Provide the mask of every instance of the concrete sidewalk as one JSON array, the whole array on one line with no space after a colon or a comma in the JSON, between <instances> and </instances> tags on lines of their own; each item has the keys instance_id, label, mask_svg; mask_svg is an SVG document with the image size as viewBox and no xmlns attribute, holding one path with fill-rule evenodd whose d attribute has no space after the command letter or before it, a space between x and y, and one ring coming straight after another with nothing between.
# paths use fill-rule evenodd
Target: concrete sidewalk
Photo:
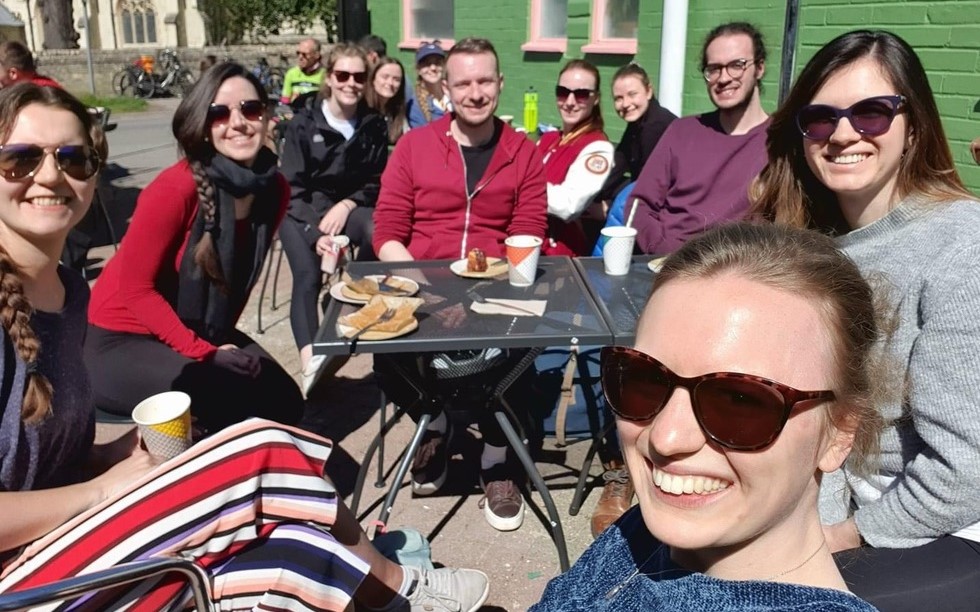
<instances>
[{"instance_id":1,"label":"concrete sidewalk","mask_svg":"<svg viewBox=\"0 0 980 612\"><path fill-rule=\"evenodd\" d=\"M410 488L403 484L391 516L389 527L413 526L430 539L434 561L440 565L479 568L491 577L491 594L484 610L522 611L538 600L548 580L560 572L541 497L534 491L523 526L515 532L499 533L487 524L478 505L482 494L477 481L479 461L478 433L471 429L457 434L447 484L434 496L413 499ZM323 377L311 393L303 426L332 439L336 445L328 463L328 473L348 503L360 461L379 427L379 392L373 381L371 355L359 355L345 362L334 375ZM112 188L139 190L176 159L176 148L168 127L176 100L154 100L149 113L114 116L120 126L110 134L110 160L126 171L112 181ZM587 440L559 449L549 437L536 462L558 506L572 563L592 541L588 520L602 487L593 488L578 517L569 517L568 510L581 464L588 449ZM285 260L276 290L277 310L272 310L272 282L261 301L257 286L237 327L257 340L298 380L299 362L289 325L290 274ZM375 458L358 511L358 518L367 529L378 515L386 490L374 487L377 471ZM384 472L390 475L415 426L405 417L387 437ZM124 431L118 426L100 426L99 439L114 437ZM111 258L112 247L102 247L91 252L95 258ZM261 306L265 334L256 334L257 315ZM602 472L597 460L590 469L594 477Z\"/></svg>"}]
</instances>

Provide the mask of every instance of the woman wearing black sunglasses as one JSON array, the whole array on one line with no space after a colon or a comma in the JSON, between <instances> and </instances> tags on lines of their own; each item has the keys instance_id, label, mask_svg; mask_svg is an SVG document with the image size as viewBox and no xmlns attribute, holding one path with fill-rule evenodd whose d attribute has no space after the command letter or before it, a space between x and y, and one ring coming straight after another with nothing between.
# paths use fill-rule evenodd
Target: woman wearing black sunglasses
<instances>
[{"instance_id":1,"label":"woman wearing black sunglasses","mask_svg":"<svg viewBox=\"0 0 980 612\"><path fill-rule=\"evenodd\" d=\"M821 476L838 468L850 452L856 466L872 461L881 424L876 409L874 353L878 332L871 291L854 264L837 250L832 240L814 232L767 225L737 224L719 227L685 244L667 259L637 326L635 348L607 347L602 353L601 374L604 393L613 412L639 503L596 540L568 573L551 581L535 611L658 609L662 611L813 610L870 611L874 608L848 592L821 531L817 507Z\"/></svg>"},{"instance_id":2,"label":"woman wearing black sunglasses","mask_svg":"<svg viewBox=\"0 0 980 612\"><path fill-rule=\"evenodd\" d=\"M163 172L141 192L130 226L117 252L107 264L93 290L85 349L98 407L108 412L127 416L139 401L161 391L181 390L192 396L192 411L202 428L210 432L254 415L288 423L298 422L304 403L297 385L276 361L249 337L234 328L259 274L288 202L289 187L278 171L276 155L263 146L268 117L268 94L251 72L236 63L222 63L209 70L181 102L174 115L173 132L185 157Z\"/></svg>"},{"instance_id":3,"label":"woman wearing black sunglasses","mask_svg":"<svg viewBox=\"0 0 980 612\"><path fill-rule=\"evenodd\" d=\"M976 493L980 462L980 313L980 205L960 182L923 66L910 45L894 34L877 31L854 31L829 42L804 68L784 104L774 116L768 135L769 164L755 186L755 211L779 223L815 228L837 237L838 243L868 275L884 277L897 327L887 343L895 361L904 365L904 396L883 407L889 427L884 436L881 469L870 478L856 478L848 468L825 481L821 509L831 549L845 552L837 556L850 588L884 610L975 610L980 597L980 497ZM857 509L849 518L847 501Z\"/></svg>"},{"instance_id":4,"label":"woman wearing black sunglasses","mask_svg":"<svg viewBox=\"0 0 980 612\"><path fill-rule=\"evenodd\" d=\"M293 276L290 321L295 342L300 351L304 388L313 381L323 358L312 359L312 341L318 326L317 298L323 283L320 265L322 255L335 235L345 234L357 251L357 260L372 260L373 212L380 187L380 176L387 161L388 129L384 118L368 106L364 98L368 74L366 52L359 46L343 43L333 45L326 63L327 76L320 93L309 98L305 106L288 122L281 166L292 190L287 218L279 232Z\"/></svg>"},{"instance_id":5,"label":"woman wearing black sunglasses","mask_svg":"<svg viewBox=\"0 0 980 612\"><path fill-rule=\"evenodd\" d=\"M544 253L551 255L588 255L591 249L578 218L600 189L612 168L614 148L603 131L604 125L600 104L600 76L595 66L586 60L571 60L561 70L555 89L556 105L561 116L562 126L560 131L544 133L538 142L538 146L544 157L548 196L549 232L543 248Z\"/></svg>"}]
</instances>

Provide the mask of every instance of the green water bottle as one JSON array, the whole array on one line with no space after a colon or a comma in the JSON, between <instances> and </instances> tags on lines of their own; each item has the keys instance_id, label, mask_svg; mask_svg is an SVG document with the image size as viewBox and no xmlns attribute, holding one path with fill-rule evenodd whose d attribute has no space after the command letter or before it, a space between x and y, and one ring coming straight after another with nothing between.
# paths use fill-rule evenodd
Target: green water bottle
<instances>
[{"instance_id":1,"label":"green water bottle","mask_svg":"<svg viewBox=\"0 0 980 612\"><path fill-rule=\"evenodd\" d=\"M538 94L532 85L525 92L524 97L523 124L525 129L528 134L533 134L537 133L538 127Z\"/></svg>"}]
</instances>

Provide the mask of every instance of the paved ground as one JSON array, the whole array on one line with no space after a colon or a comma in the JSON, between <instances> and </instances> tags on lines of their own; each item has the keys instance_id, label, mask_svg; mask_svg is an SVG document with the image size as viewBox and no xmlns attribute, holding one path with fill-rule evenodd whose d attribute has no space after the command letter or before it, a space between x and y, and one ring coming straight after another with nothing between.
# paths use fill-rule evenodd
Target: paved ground
<instances>
[{"instance_id":1,"label":"paved ground","mask_svg":"<svg viewBox=\"0 0 980 612\"><path fill-rule=\"evenodd\" d=\"M491 577L491 594L485 610L521 611L537 601L548 580L560 571L540 496L534 493L524 525L516 532L500 533L487 525L478 506L481 495L476 479L479 456L477 434L469 430L457 445L450 468L450 479L443 491L432 497L413 499L407 486L402 488L390 519L390 527L413 526L431 540L434 561L441 565L480 568ZM379 393L371 376L371 356L353 357L333 375L325 377L310 395L305 420L309 428L330 437L336 444L327 470L348 502L359 464L378 427ZM110 185L102 189L118 226L122 228L132 209L135 195L162 169L176 160L176 147L170 132L170 120L176 101L160 100L147 113L113 116L119 127L110 134ZM589 518L600 489L593 489L578 517L569 517L568 510L580 466L588 447L584 441L560 449L548 438L537 463L558 505L571 559L576 559L591 541ZM240 321L239 328L254 337L298 379L299 363L288 322L290 277L285 259L275 294L277 309L272 311L272 284L261 302L257 288ZM377 470L372 468L357 515L366 529L377 515L386 490L373 487ZM391 473L397 449L404 448L414 428L405 418L389 436L384 472ZM117 426L101 426L100 439L118 435L122 430ZM112 247L99 247L91 253L96 260L111 257ZM261 335L255 334L259 307L267 331ZM598 475L602 468L595 462L591 474Z\"/></svg>"}]
</instances>

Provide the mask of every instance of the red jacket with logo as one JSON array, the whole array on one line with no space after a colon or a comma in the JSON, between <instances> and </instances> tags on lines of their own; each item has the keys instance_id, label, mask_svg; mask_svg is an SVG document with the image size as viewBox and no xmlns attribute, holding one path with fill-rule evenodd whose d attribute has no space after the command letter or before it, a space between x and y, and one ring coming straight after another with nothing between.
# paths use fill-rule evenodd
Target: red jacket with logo
<instances>
[{"instance_id":1,"label":"red jacket with logo","mask_svg":"<svg viewBox=\"0 0 980 612\"><path fill-rule=\"evenodd\" d=\"M373 243L376 253L384 243L394 240L404 245L415 259L462 259L471 248L480 247L488 256L505 257L504 241L508 236L526 234L544 238L546 229L547 199L542 158L535 145L522 134L505 125L488 167L471 195L467 194L465 168L461 148L450 132L452 116L448 115L423 127L411 130L400 139L381 178L381 188L374 215L375 225Z\"/></svg>"}]
</instances>

